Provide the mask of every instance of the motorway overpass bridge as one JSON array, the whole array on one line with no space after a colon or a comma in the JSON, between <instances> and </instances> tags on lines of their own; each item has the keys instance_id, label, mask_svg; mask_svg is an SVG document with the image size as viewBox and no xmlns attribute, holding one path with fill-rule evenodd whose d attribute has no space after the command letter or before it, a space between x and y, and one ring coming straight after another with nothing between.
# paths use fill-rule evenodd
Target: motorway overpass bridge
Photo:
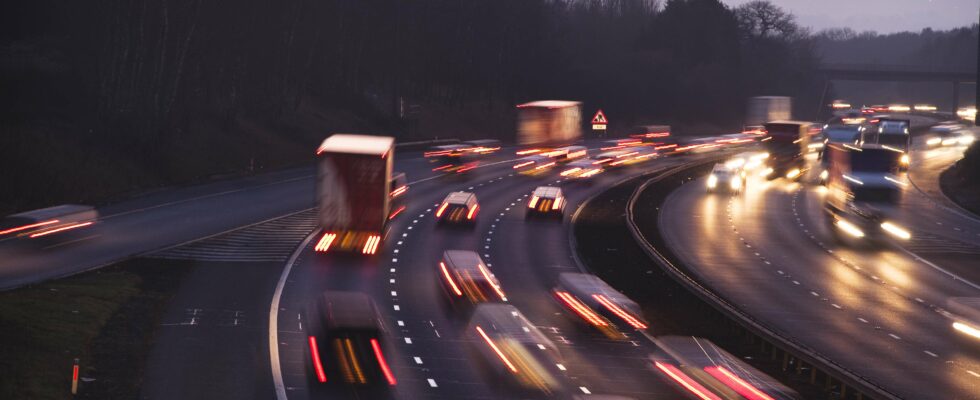
<instances>
[{"instance_id":1,"label":"motorway overpass bridge","mask_svg":"<svg viewBox=\"0 0 980 400\"><path fill-rule=\"evenodd\" d=\"M818 70L825 78L828 83L834 80L867 81L916 82L951 82L953 93L953 113L959 106L959 90L961 85L968 84L976 85L978 73L977 68L973 70L940 66L889 65L879 64L860 64L824 63L819 66Z\"/></svg>"}]
</instances>

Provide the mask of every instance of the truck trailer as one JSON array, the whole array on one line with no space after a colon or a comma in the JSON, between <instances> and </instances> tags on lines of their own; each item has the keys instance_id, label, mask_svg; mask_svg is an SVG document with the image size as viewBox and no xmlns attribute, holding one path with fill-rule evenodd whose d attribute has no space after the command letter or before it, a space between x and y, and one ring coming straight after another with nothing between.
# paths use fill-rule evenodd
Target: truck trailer
<instances>
[{"instance_id":1,"label":"truck trailer","mask_svg":"<svg viewBox=\"0 0 980 400\"><path fill-rule=\"evenodd\" d=\"M517 106L518 113L517 118L517 143L522 146L534 146L557 147L570 144L579 140L582 136L581 127L581 103L576 101L552 100L544 100L525 103Z\"/></svg>"},{"instance_id":2,"label":"truck trailer","mask_svg":"<svg viewBox=\"0 0 980 400\"><path fill-rule=\"evenodd\" d=\"M317 152L316 205L317 218L322 234L314 249L319 252L338 251L359 252L366 255L376 254L385 234L387 221L395 214L391 212L393 198L403 195L405 187L392 188L392 173L395 141L393 137L349 134L334 134L323 141Z\"/></svg>"},{"instance_id":3,"label":"truck trailer","mask_svg":"<svg viewBox=\"0 0 980 400\"><path fill-rule=\"evenodd\" d=\"M747 110L745 120L745 131L756 131L761 130L762 126L769 122L780 120L787 120L791 119L791 98L783 96L759 96L749 98L747 102Z\"/></svg>"}]
</instances>

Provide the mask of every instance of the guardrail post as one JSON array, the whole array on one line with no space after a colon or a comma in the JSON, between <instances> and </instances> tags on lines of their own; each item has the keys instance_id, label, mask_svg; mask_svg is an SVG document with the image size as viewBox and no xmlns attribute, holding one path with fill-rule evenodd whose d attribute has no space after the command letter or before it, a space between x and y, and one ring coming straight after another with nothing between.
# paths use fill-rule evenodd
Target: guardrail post
<instances>
[{"instance_id":1,"label":"guardrail post","mask_svg":"<svg viewBox=\"0 0 980 400\"><path fill-rule=\"evenodd\" d=\"M815 366L811 366L811 373L810 380L810 384L814 384L816 383L817 373L817 368L816 370Z\"/></svg>"},{"instance_id":2,"label":"guardrail post","mask_svg":"<svg viewBox=\"0 0 980 400\"><path fill-rule=\"evenodd\" d=\"M784 352L783 360L782 365L782 370L785 371L787 370L789 359L789 354L788 352Z\"/></svg>"}]
</instances>

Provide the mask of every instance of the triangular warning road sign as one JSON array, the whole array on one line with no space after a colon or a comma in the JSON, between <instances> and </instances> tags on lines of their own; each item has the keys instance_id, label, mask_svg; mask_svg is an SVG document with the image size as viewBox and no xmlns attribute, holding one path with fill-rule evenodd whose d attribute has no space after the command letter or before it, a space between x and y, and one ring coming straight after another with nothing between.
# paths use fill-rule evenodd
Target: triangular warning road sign
<instances>
[{"instance_id":1,"label":"triangular warning road sign","mask_svg":"<svg viewBox=\"0 0 980 400\"><path fill-rule=\"evenodd\" d=\"M608 123L608 121L602 110L601 109L597 111L591 122L593 124L603 124L603 125Z\"/></svg>"}]
</instances>

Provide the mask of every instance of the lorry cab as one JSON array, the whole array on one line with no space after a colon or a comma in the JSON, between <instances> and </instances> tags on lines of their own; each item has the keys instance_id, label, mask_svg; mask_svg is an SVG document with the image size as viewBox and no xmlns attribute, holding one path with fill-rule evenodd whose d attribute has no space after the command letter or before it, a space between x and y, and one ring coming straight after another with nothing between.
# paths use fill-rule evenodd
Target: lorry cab
<instances>
[{"instance_id":1,"label":"lorry cab","mask_svg":"<svg viewBox=\"0 0 980 400\"><path fill-rule=\"evenodd\" d=\"M361 292L337 291L327 291L318 296L307 310L308 336L307 340L310 370L315 382L322 384L333 382L351 385L372 385L384 387L393 386L397 383L384 355L384 327L374 302L369 296Z\"/></svg>"},{"instance_id":2,"label":"lorry cab","mask_svg":"<svg viewBox=\"0 0 980 400\"><path fill-rule=\"evenodd\" d=\"M900 153L879 144L865 144L860 147L835 144L827 147L829 162L827 181L827 194L825 198L825 210L835 233L844 233L837 236L850 242L857 241L867 238L874 240L889 236L904 240L911 239L911 234L896 221L892 219L902 190L906 184L895 173L899 167Z\"/></svg>"},{"instance_id":3,"label":"lorry cab","mask_svg":"<svg viewBox=\"0 0 980 400\"><path fill-rule=\"evenodd\" d=\"M452 306L458 308L489 302L506 302L507 298L498 280L476 252L464 250L446 250L438 264L441 286L449 301Z\"/></svg>"},{"instance_id":4,"label":"lorry cab","mask_svg":"<svg viewBox=\"0 0 980 400\"><path fill-rule=\"evenodd\" d=\"M867 134L863 143L874 143L902 153L900 157L900 170L904 171L908 169L910 165L910 150L911 146L910 121L906 119L883 118L872 120L873 128L870 133L870 138Z\"/></svg>"},{"instance_id":5,"label":"lorry cab","mask_svg":"<svg viewBox=\"0 0 980 400\"><path fill-rule=\"evenodd\" d=\"M458 191L459 192L450 192L444 199L437 210L435 215L439 224L473 225L479 209L479 205L475 193Z\"/></svg>"},{"instance_id":6,"label":"lorry cab","mask_svg":"<svg viewBox=\"0 0 980 400\"><path fill-rule=\"evenodd\" d=\"M771 172L766 176L770 179L781 177L797 180L803 176L806 170L806 162L804 155L809 151L809 140L812 123L808 122L784 120L768 122L764 125L765 129L765 136L762 140L763 146L770 155L767 162Z\"/></svg>"}]
</instances>

